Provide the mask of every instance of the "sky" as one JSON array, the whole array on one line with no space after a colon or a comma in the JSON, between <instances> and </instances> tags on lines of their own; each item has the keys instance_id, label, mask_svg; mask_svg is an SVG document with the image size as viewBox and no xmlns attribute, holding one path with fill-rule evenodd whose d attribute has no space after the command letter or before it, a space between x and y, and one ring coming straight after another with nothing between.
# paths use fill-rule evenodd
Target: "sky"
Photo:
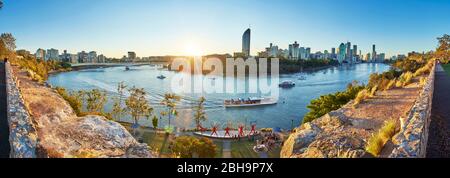
<instances>
[{"instance_id":1,"label":"sky","mask_svg":"<svg viewBox=\"0 0 450 178\"><path fill-rule=\"evenodd\" d=\"M252 28L251 52L254 56L272 43L285 49L296 40L301 46L311 47L313 52L318 51L329 50L333 47L337 48L340 43L349 41L358 46L364 54L370 52L372 44L376 44L378 53L384 52L389 56L397 54L404 54L411 51L428 51L436 48L437 42L436 38L450 32L450 0L445 0L4 0L4 6L0 13L0 32L11 32L16 37L18 48L34 52L37 48L67 50L72 53L83 51L96 51L109 57L121 57L129 51L135 51L138 56L177 55L191 55L238 52L242 50L242 34L248 28Z\"/></svg>"}]
</instances>

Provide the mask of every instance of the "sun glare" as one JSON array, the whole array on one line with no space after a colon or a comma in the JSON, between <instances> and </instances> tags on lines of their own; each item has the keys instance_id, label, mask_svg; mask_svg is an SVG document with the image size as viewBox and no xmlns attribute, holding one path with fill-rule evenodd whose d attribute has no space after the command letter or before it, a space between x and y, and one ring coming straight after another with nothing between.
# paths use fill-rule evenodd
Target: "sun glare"
<instances>
[{"instance_id":1,"label":"sun glare","mask_svg":"<svg viewBox=\"0 0 450 178\"><path fill-rule=\"evenodd\" d=\"M193 56L199 56L203 55L203 52L200 46L193 42L188 42L190 43L186 43L184 48L184 52L186 55Z\"/></svg>"}]
</instances>

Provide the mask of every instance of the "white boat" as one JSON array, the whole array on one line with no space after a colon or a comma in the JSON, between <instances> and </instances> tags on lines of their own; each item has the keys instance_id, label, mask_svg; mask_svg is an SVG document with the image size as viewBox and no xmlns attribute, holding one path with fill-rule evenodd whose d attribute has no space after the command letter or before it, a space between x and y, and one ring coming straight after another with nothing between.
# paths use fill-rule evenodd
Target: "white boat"
<instances>
[{"instance_id":1,"label":"white boat","mask_svg":"<svg viewBox=\"0 0 450 178\"><path fill-rule=\"evenodd\" d=\"M278 100L277 99L269 98L253 98L243 99L239 98L237 99L225 100L224 102L224 106L227 107L246 107L257 106L268 105L272 105L277 104Z\"/></svg>"},{"instance_id":2,"label":"white boat","mask_svg":"<svg viewBox=\"0 0 450 178\"><path fill-rule=\"evenodd\" d=\"M295 82L291 81L286 81L282 82L280 85L279 83L279 87L286 88L290 88L295 87Z\"/></svg>"}]
</instances>

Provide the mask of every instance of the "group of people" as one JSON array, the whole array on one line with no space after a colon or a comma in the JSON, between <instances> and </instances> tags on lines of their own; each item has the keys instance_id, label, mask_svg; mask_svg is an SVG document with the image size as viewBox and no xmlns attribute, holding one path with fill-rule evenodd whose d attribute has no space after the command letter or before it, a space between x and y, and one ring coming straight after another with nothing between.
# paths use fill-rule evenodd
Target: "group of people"
<instances>
[{"instance_id":1,"label":"group of people","mask_svg":"<svg viewBox=\"0 0 450 178\"><path fill-rule=\"evenodd\" d=\"M262 140L258 140L257 143L257 145L263 145L270 151L277 146L279 146L281 139L273 132L270 132L262 134Z\"/></svg>"}]
</instances>

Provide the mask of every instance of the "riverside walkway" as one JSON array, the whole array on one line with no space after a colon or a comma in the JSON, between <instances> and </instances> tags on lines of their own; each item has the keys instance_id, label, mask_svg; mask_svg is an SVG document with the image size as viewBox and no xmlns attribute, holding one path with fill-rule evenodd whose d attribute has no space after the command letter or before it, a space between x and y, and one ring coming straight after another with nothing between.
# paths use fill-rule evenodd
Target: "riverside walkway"
<instances>
[{"instance_id":1,"label":"riverside walkway","mask_svg":"<svg viewBox=\"0 0 450 178\"><path fill-rule=\"evenodd\" d=\"M7 119L7 110L6 85L6 81L5 64L2 62L0 62L0 158L8 158L9 156L10 151L9 136L9 125Z\"/></svg>"},{"instance_id":2,"label":"riverside walkway","mask_svg":"<svg viewBox=\"0 0 450 178\"><path fill-rule=\"evenodd\" d=\"M435 80L435 87L434 92L432 109L431 116L431 122L429 128L429 135L427 149L427 157L432 158L450 158L450 75L445 72L441 65L437 65Z\"/></svg>"}]
</instances>

